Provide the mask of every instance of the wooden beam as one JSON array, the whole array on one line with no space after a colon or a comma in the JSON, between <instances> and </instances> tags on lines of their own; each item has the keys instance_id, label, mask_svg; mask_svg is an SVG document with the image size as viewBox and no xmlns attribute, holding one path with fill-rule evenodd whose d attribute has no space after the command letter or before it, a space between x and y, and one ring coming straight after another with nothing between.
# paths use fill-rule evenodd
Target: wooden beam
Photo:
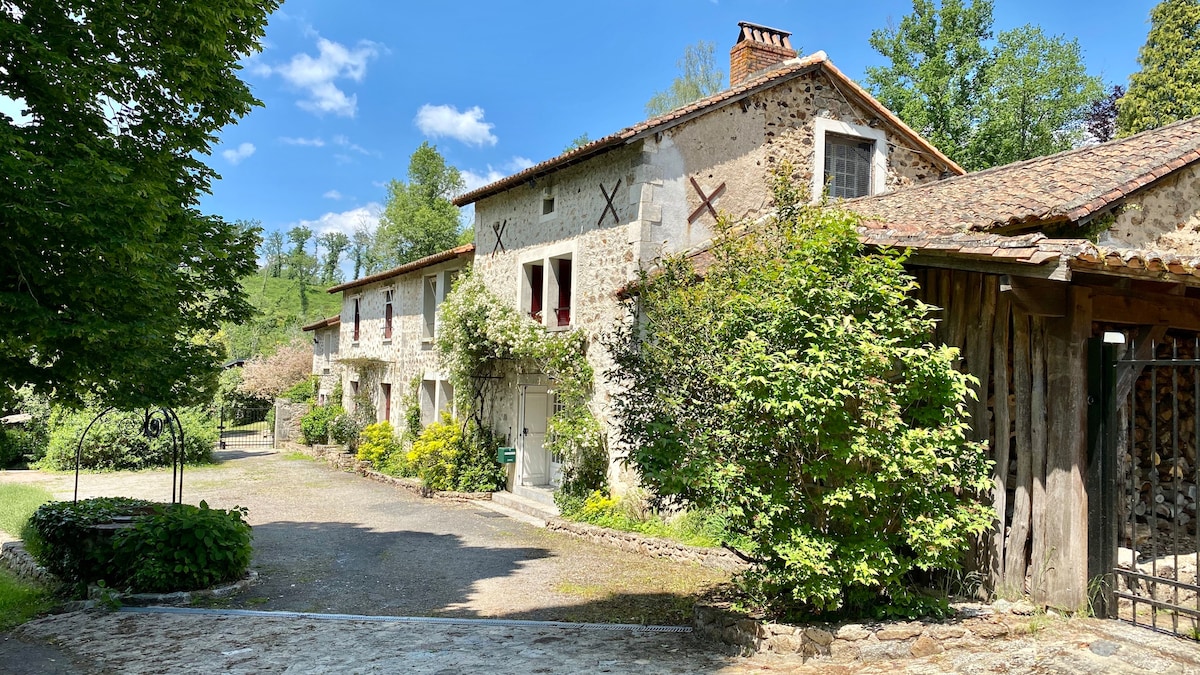
<instances>
[{"instance_id":1,"label":"wooden beam","mask_svg":"<svg viewBox=\"0 0 1200 675\"><path fill-rule=\"evenodd\" d=\"M1020 262L1000 262L993 259L978 259L950 254L941 254L917 251L913 251L904 264L912 266L921 266L977 272L987 274L1016 276L1067 281L1071 280L1071 270L1060 258L1039 264Z\"/></svg>"},{"instance_id":2,"label":"wooden beam","mask_svg":"<svg viewBox=\"0 0 1200 675\"><path fill-rule=\"evenodd\" d=\"M1006 296L1000 295L997 301L996 322L994 327L992 344L993 374L993 394L992 407L994 420L992 445L995 464L993 472L993 504L996 516L996 526L992 534L991 551L991 585L993 589L1004 590L1005 536L1010 450L1009 371L1010 304Z\"/></svg>"},{"instance_id":3,"label":"wooden beam","mask_svg":"<svg viewBox=\"0 0 1200 675\"><path fill-rule=\"evenodd\" d=\"M1045 362L1046 364L1045 319L1031 316L1030 401L1030 446L1031 468L1030 565L1029 574L1032 578L1029 590L1034 602L1044 602L1046 598L1045 585L1045 572L1049 555L1044 522L1047 509L1046 498L1046 454L1047 430Z\"/></svg>"},{"instance_id":4,"label":"wooden beam","mask_svg":"<svg viewBox=\"0 0 1200 675\"><path fill-rule=\"evenodd\" d=\"M1031 316L1053 317L1058 318L1065 317L1067 310L1067 294L1068 284L1037 279L1031 279L1006 275L1001 277L1000 286L1001 292L1011 297L1011 301Z\"/></svg>"},{"instance_id":5,"label":"wooden beam","mask_svg":"<svg viewBox=\"0 0 1200 675\"><path fill-rule=\"evenodd\" d=\"M1158 325L1140 331L1136 342L1134 360L1148 360L1153 356L1155 344L1161 342L1167 331L1167 327L1163 325ZM1126 368L1121 370L1116 382L1114 399L1119 402L1124 402L1129 396L1131 389L1142 371L1131 368Z\"/></svg>"},{"instance_id":6,"label":"wooden beam","mask_svg":"<svg viewBox=\"0 0 1200 675\"><path fill-rule=\"evenodd\" d=\"M1094 298L1094 320L1103 322L1123 324L1160 325L1186 330L1200 331L1200 299L1164 294L1151 294L1104 289L1096 292Z\"/></svg>"},{"instance_id":7,"label":"wooden beam","mask_svg":"<svg viewBox=\"0 0 1200 675\"><path fill-rule=\"evenodd\" d=\"M1032 468L1033 461L1032 430L1035 410L1032 405L1032 366L1030 317L1018 308L1013 307L1013 382L1016 410L1016 421L1015 449L1017 464L1016 483L1014 487L1014 512L1005 545L1004 580L1000 588L1001 594L1010 597L1024 593L1028 562L1029 542L1033 487Z\"/></svg>"}]
</instances>

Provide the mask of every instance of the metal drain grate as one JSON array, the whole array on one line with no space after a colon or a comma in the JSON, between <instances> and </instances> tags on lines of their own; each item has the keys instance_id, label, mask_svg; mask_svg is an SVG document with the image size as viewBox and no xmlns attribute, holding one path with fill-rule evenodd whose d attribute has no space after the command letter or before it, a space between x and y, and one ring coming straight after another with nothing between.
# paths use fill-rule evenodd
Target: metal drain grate
<instances>
[{"instance_id":1,"label":"metal drain grate","mask_svg":"<svg viewBox=\"0 0 1200 675\"><path fill-rule=\"evenodd\" d=\"M173 614L187 614L217 616L240 616L270 618L298 618L314 620L360 621L399 623L547 628L555 628L600 631L627 631L651 633L689 633L694 630L689 626L669 626L626 624L580 623L507 619L482 619L443 617L416 617L331 614L280 611L190 608L176 607L121 607L118 611L126 613Z\"/></svg>"}]
</instances>

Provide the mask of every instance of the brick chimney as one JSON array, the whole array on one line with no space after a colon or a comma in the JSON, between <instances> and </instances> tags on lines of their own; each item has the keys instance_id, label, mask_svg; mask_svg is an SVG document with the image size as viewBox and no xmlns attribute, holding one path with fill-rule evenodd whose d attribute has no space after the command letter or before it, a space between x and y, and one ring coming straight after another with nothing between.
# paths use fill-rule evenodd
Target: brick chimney
<instances>
[{"instance_id":1,"label":"brick chimney","mask_svg":"<svg viewBox=\"0 0 1200 675\"><path fill-rule=\"evenodd\" d=\"M740 34L730 53L730 88L736 87L758 74L774 68L785 61L797 57L797 53L790 45L790 33L783 31L747 22L739 22Z\"/></svg>"}]
</instances>

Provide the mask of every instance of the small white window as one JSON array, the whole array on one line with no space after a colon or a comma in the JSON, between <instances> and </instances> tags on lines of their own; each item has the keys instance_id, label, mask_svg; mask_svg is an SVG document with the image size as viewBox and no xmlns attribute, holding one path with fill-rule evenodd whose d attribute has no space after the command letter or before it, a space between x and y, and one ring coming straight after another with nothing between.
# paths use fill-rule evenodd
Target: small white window
<instances>
[{"instance_id":1,"label":"small white window","mask_svg":"<svg viewBox=\"0 0 1200 675\"><path fill-rule=\"evenodd\" d=\"M431 341L435 338L436 320L436 310L438 302L438 283L436 274L422 278L422 314L423 318L422 339L426 341Z\"/></svg>"},{"instance_id":2,"label":"small white window","mask_svg":"<svg viewBox=\"0 0 1200 675\"><path fill-rule=\"evenodd\" d=\"M541 209L540 220L545 221L555 217L556 205L556 196L552 187L547 187L542 189Z\"/></svg>"},{"instance_id":3,"label":"small white window","mask_svg":"<svg viewBox=\"0 0 1200 675\"><path fill-rule=\"evenodd\" d=\"M887 148L886 135L882 130L866 126L862 126L822 117L815 119L814 134L813 199L819 199L827 191L831 198L851 198L882 193L886 189L887 163Z\"/></svg>"}]
</instances>

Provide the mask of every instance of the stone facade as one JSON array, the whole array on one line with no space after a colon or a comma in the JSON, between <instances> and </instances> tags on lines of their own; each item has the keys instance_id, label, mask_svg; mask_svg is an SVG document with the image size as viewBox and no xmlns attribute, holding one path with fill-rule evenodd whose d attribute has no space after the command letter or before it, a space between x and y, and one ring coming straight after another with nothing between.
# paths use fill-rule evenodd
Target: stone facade
<instances>
[{"instance_id":1,"label":"stone facade","mask_svg":"<svg viewBox=\"0 0 1200 675\"><path fill-rule=\"evenodd\" d=\"M715 221L704 203L738 221L767 215L771 207L770 175L781 162L791 162L794 179L806 185L823 185L823 134L859 134L874 147L873 190L887 190L937 179L948 167L937 163L927 147L916 147L878 110L868 109L846 94L832 75L815 68L723 105L580 162L475 201L476 271L491 291L525 313L533 312L534 278L543 284L546 309L539 318L548 330L579 329L589 338L587 357L595 372L593 412L607 428L612 459L610 479L620 492L626 481L616 460L623 453L612 423L610 385L603 376L613 364L602 344L603 336L628 318L618 298L618 291L663 255L696 249L712 239ZM540 438L530 442L525 394L532 391L539 408L543 391L552 396L552 384L539 373L521 372L513 366L496 387L491 414L492 427L519 451L517 462L510 471L510 486L554 483L553 475L526 469L543 462ZM561 258L571 260L570 322L562 327L550 311L567 300L554 295L553 268Z\"/></svg>"},{"instance_id":2,"label":"stone facade","mask_svg":"<svg viewBox=\"0 0 1200 675\"><path fill-rule=\"evenodd\" d=\"M1200 163L1170 175L1163 180L1129 197L1107 232L1103 233L1099 243L1105 245L1166 251L1173 251L1182 256L1200 256Z\"/></svg>"}]
</instances>

